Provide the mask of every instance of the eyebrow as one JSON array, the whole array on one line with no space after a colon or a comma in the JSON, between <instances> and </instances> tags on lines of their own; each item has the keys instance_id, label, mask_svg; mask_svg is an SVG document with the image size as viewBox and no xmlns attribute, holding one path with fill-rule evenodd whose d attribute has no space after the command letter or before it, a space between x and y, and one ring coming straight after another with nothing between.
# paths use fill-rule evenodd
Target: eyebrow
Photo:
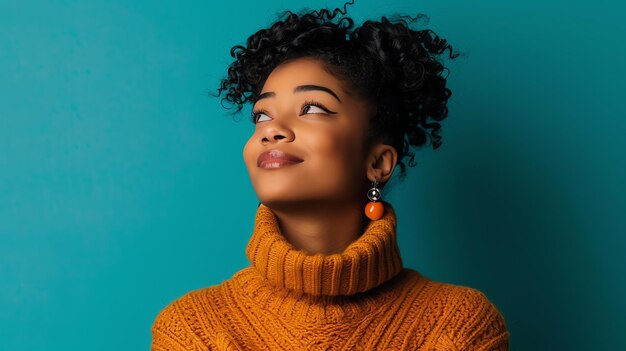
<instances>
[{"instance_id":1,"label":"eyebrow","mask_svg":"<svg viewBox=\"0 0 626 351\"><path fill-rule=\"evenodd\" d=\"M322 86L309 84L310 85L301 85L294 88L293 93L309 91L314 91L314 90L327 92L335 98L341 103L341 101L337 95L330 89L326 87ZM255 102L265 98L273 97L277 96L275 92L266 92L259 95L259 96Z\"/></svg>"}]
</instances>

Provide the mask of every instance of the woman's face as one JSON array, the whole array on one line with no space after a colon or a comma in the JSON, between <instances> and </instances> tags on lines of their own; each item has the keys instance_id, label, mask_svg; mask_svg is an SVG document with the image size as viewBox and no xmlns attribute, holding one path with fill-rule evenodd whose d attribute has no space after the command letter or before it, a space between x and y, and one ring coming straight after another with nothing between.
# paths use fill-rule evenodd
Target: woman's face
<instances>
[{"instance_id":1,"label":"woman's face","mask_svg":"<svg viewBox=\"0 0 626 351\"><path fill-rule=\"evenodd\" d=\"M269 206L282 204L295 205L299 202L353 202L367 199L365 192L368 184L364 140L367 124L367 108L365 103L347 94L341 82L323 68L320 62L310 58L300 58L277 66L268 77L259 96L253 107L256 123L254 132L245 145L243 155L255 191L260 201ZM278 159L269 159L264 163L258 164L259 155L270 150L277 150L294 156L303 161L295 163L280 163ZM311 103L321 104L321 108Z\"/></svg>"}]
</instances>

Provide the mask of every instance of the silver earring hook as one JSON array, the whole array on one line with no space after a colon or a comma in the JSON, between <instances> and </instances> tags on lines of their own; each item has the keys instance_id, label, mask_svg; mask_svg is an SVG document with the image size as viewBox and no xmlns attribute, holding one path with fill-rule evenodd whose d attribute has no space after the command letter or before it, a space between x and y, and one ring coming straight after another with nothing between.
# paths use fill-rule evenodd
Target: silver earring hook
<instances>
[{"instance_id":1,"label":"silver earring hook","mask_svg":"<svg viewBox=\"0 0 626 351\"><path fill-rule=\"evenodd\" d=\"M370 201L375 201L373 202L380 200L382 193L380 189L378 187L378 177L376 177L373 183L373 187L369 189L367 193L367 196Z\"/></svg>"}]
</instances>

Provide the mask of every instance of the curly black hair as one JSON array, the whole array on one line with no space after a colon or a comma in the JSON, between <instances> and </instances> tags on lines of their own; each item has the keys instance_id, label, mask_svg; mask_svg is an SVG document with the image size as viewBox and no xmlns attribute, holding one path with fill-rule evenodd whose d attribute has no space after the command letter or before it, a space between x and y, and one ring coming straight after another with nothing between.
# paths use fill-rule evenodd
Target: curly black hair
<instances>
[{"instance_id":1,"label":"curly black hair","mask_svg":"<svg viewBox=\"0 0 626 351\"><path fill-rule=\"evenodd\" d=\"M222 106L230 110L234 104L239 108L232 114L240 112L246 102L254 103L259 95L266 79L275 67L290 60L302 57L316 58L322 61L326 70L346 84L346 91L359 97L371 105L366 145L379 141L394 147L398 153L398 163L401 169L400 177L404 178L406 165L401 161L405 156L410 157L409 166L414 167L414 153L410 151L409 146L420 147L427 143L428 129L434 150L441 146L440 123L448 114L447 101L451 95L450 89L446 87L446 78L441 75L445 69L439 57L447 48L451 59L459 56L446 41L429 29L411 30L409 23L429 16L420 13L415 17L395 14L391 20L383 16L380 21L367 20L359 27L354 28L354 20L346 16L346 5L353 4L355 0L344 4L343 11L338 8L331 12L327 8L318 11L294 13L288 10L281 13L277 21L268 28L261 29L249 37L245 46L235 44L230 51L231 56L236 59L228 68L228 76L220 82L216 97L227 91L221 102ZM230 107L224 106L224 102L230 103Z\"/></svg>"}]
</instances>

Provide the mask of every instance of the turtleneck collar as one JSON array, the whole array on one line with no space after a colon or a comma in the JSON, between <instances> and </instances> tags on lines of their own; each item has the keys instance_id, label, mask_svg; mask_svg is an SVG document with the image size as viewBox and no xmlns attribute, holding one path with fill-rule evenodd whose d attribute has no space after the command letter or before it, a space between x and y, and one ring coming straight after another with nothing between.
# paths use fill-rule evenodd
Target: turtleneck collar
<instances>
[{"instance_id":1,"label":"turtleneck collar","mask_svg":"<svg viewBox=\"0 0 626 351\"><path fill-rule=\"evenodd\" d=\"M246 249L246 254L254 268L272 285L277 288L283 288L298 293L303 293L314 296L322 296L351 295L369 290L389 280L402 271L403 266L396 238L396 218L394 210L390 203L383 201L385 212L381 219L369 222L361 236L347 246L343 252L329 255L319 253L313 255L292 246L281 233L276 215L270 208L262 204L258 207L253 234Z\"/></svg>"}]
</instances>

